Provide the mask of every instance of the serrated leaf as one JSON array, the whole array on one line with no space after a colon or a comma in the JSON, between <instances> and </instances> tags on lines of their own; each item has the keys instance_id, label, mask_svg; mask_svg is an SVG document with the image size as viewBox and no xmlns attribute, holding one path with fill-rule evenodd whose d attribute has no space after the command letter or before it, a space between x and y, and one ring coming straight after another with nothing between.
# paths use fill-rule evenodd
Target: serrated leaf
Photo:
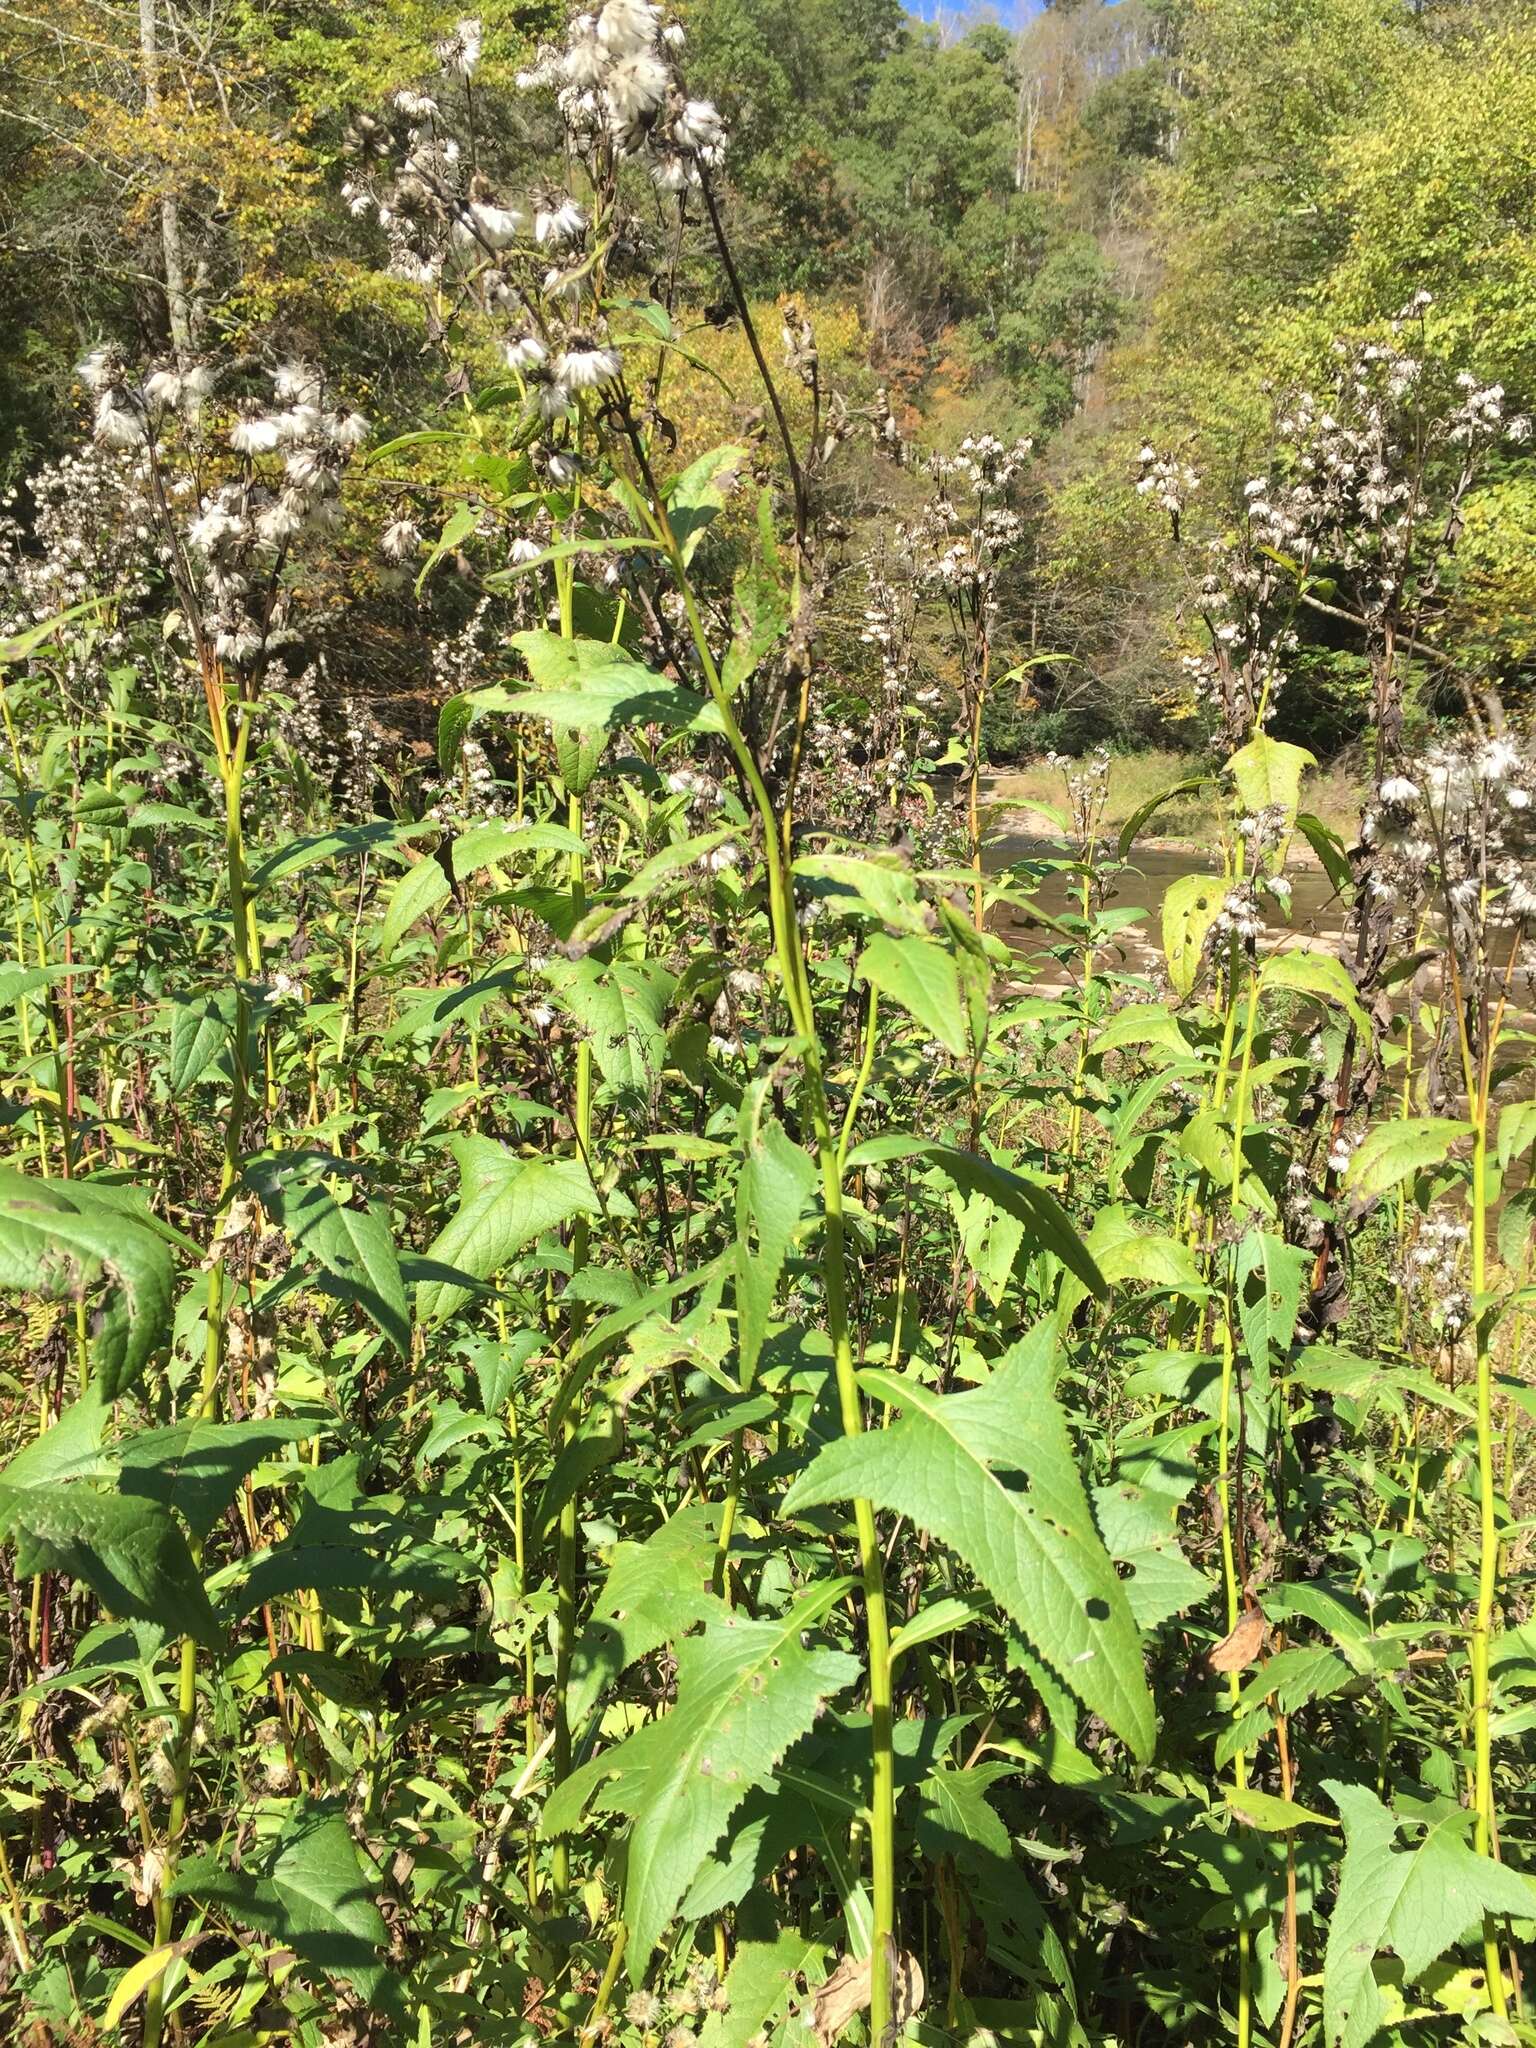
<instances>
[{"instance_id":1,"label":"serrated leaf","mask_svg":"<svg viewBox=\"0 0 1536 2048\"><path fill-rule=\"evenodd\" d=\"M1164 1005L1135 1003L1117 1012L1094 1037L1092 1049L1096 1056L1128 1046L1154 1045L1187 1060L1193 1050L1178 1021Z\"/></svg>"},{"instance_id":2,"label":"serrated leaf","mask_svg":"<svg viewBox=\"0 0 1536 2048\"><path fill-rule=\"evenodd\" d=\"M800 880L823 885L810 893L830 910L867 916L905 933L926 936L927 922L910 866L895 855L880 859L831 853L801 856L794 863L793 872Z\"/></svg>"},{"instance_id":3,"label":"serrated leaf","mask_svg":"<svg viewBox=\"0 0 1536 2048\"><path fill-rule=\"evenodd\" d=\"M716 1531L720 1510L712 1503L696 1502L684 1507L643 1542L620 1542L615 1548L606 1580L593 1605L591 1617L573 1647L569 1714L573 1725L580 1725L603 1689L639 1659L702 1621L715 1607L711 1585L716 1556Z\"/></svg>"},{"instance_id":4,"label":"serrated leaf","mask_svg":"<svg viewBox=\"0 0 1536 2048\"><path fill-rule=\"evenodd\" d=\"M1178 1503L1168 1495L1155 1493L1126 1479L1120 1479L1093 1491L1095 1518L1110 1558L1129 1569L1129 1576L1122 1581L1133 1616L1142 1630L1152 1629L1207 1597L1213 1587L1210 1578L1190 1564L1179 1545L1177 1525Z\"/></svg>"},{"instance_id":5,"label":"serrated leaf","mask_svg":"<svg viewBox=\"0 0 1536 2048\"><path fill-rule=\"evenodd\" d=\"M1318 859L1335 891L1342 893L1349 888L1353 878L1344 840L1313 813L1298 812L1295 823Z\"/></svg>"},{"instance_id":6,"label":"serrated leaf","mask_svg":"<svg viewBox=\"0 0 1536 2048\"><path fill-rule=\"evenodd\" d=\"M817 1165L804 1150L791 1141L776 1118L769 1117L753 1131L744 1132L745 1152L737 1193L736 1296L742 1385L751 1383L768 1331L774 1298L801 1211L817 1184Z\"/></svg>"},{"instance_id":7,"label":"serrated leaf","mask_svg":"<svg viewBox=\"0 0 1536 2048\"><path fill-rule=\"evenodd\" d=\"M860 1376L865 1388L904 1411L890 1426L826 1444L785 1496L785 1513L859 1497L904 1515L956 1552L1014 1621L1031 1647L1143 1760L1151 1753L1155 1729L1153 1706L1142 1667L1140 1637L1126 1593L1093 1523L1054 1386L1054 1334L1048 1325L1012 1349L983 1388L939 1397L914 1381L871 1371Z\"/></svg>"},{"instance_id":8,"label":"serrated leaf","mask_svg":"<svg viewBox=\"0 0 1536 2048\"><path fill-rule=\"evenodd\" d=\"M411 1333L409 1310L386 1209L382 1205L341 1202L323 1181L316 1181L296 1192L286 1191L282 1205L282 1222L296 1248L317 1260L331 1283L325 1291L357 1305L402 1357L410 1355Z\"/></svg>"},{"instance_id":9,"label":"serrated leaf","mask_svg":"<svg viewBox=\"0 0 1536 2048\"><path fill-rule=\"evenodd\" d=\"M1261 970L1261 988L1267 990L1282 989L1313 996L1342 1008L1367 1046L1374 1044L1375 1034L1354 982L1343 962L1333 954L1294 949L1272 954Z\"/></svg>"},{"instance_id":10,"label":"serrated leaf","mask_svg":"<svg viewBox=\"0 0 1536 2048\"><path fill-rule=\"evenodd\" d=\"M30 1292L51 1300L81 1300L104 1287L107 1295L92 1314L90 1348L93 1367L105 1399L116 1400L136 1383L151 1356L170 1339L172 1316L173 1265L168 1244L113 1199L96 1199L88 1181L46 1181L0 1166L0 1290Z\"/></svg>"},{"instance_id":11,"label":"serrated leaf","mask_svg":"<svg viewBox=\"0 0 1536 2048\"><path fill-rule=\"evenodd\" d=\"M1291 1801L1248 1787L1229 1786L1223 1790L1228 1809L1237 1821L1267 1833L1288 1833L1308 1824L1332 1828L1338 1825L1332 1818Z\"/></svg>"},{"instance_id":12,"label":"serrated leaf","mask_svg":"<svg viewBox=\"0 0 1536 2048\"><path fill-rule=\"evenodd\" d=\"M24 1578L50 1569L87 1584L113 1616L154 1622L174 1635L191 1635L210 1648L222 1639L186 1538L168 1508L156 1500L99 1492L83 1481L72 1485L18 1488L0 1485L0 1525L16 1544L18 1573Z\"/></svg>"},{"instance_id":13,"label":"serrated leaf","mask_svg":"<svg viewBox=\"0 0 1536 2048\"><path fill-rule=\"evenodd\" d=\"M117 1446L120 1494L151 1499L177 1511L198 1540L206 1535L248 1474L292 1444L316 1435L324 1424L290 1418L233 1422L191 1419L134 1434Z\"/></svg>"},{"instance_id":14,"label":"serrated leaf","mask_svg":"<svg viewBox=\"0 0 1536 2048\"><path fill-rule=\"evenodd\" d=\"M1456 1142L1472 1135L1472 1124L1442 1117L1400 1119L1378 1125L1369 1131L1351 1158L1343 1179L1343 1192L1363 1200L1381 1195L1423 1169L1444 1163Z\"/></svg>"},{"instance_id":15,"label":"serrated leaf","mask_svg":"<svg viewBox=\"0 0 1536 2048\"><path fill-rule=\"evenodd\" d=\"M1536 1917L1536 1881L1470 1849L1465 1839L1473 1817L1459 1808L1428 1825L1417 1847L1406 1852L1395 1848L1399 1818L1366 1787L1325 1780L1322 1787L1341 1813L1347 1845L1330 1923L1324 1970L1324 2039L1328 2048L1365 2048L1384 2025L1384 2003L1371 1966L1388 1948L1396 1953L1410 1982L1478 1927L1485 1913Z\"/></svg>"},{"instance_id":16,"label":"serrated leaf","mask_svg":"<svg viewBox=\"0 0 1536 2048\"><path fill-rule=\"evenodd\" d=\"M666 1048L665 1015L677 978L657 960L621 960L608 965L590 956L576 963L553 963L546 973L552 992L590 1039L593 1059L604 1081L615 1088L645 1097L664 1061Z\"/></svg>"},{"instance_id":17,"label":"serrated leaf","mask_svg":"<svg viewBox=\"0 0 1536 2048\"><path fill-rule=\"evenodd\" d=\"M1094 1295L1105 1292L1104 1278L1073 1222L1054 1194L1040 1183L982 1155L936 1144L920 1144L917 1148L953 1186L968 1196L980 1194L1021 1223L1030 1246L1053 1253Z\"/></svg>"},{"instance_id":18,"label":"serrated leaf","mask_svg":"<svg viewBox=\"0 0 1536 2048\"><path fill-rule=\"evenodd\" d=\"M746 2048L785 2012L792 1999L800 1998L802 1982L818 1983L831 1949L825 1936L791 1929L782 1930L772 1941L744 1941L739 1943L724 1981L724 1990L729 2002L725 2012L711 2012L699 2037L699 2048Z\"/></svg>"},{"instance_id":19,"label":"serrated leaf","mask_svg":"<svg viewBox=\"0 0 1536 2048\"><path fill-rule=\"evenodd\" d=\"M651 724L703 732L722 731L720 712L710 700L651 671L620 645L604 641L565 639L555 633L539 630L513 634L511 641L525 659L536 688L509 692L506 708L567 730L613 730L624 725Z\"/></svg>"},{"instance_id":20,"label":"serrated leaf","mask_svg":"<svg viewBox=\"0 0 1536 2048\"><path fill-rule=\"evenodd\" d=\"M445 900L451 891L449 879L438 859L429 854L417 860L395 883L375 944L381 958L388 958L409 928Z\"/></svg>"},{"instance_id":21,"label":"serrated leaf","mask_svg":"<svg viewBox=\"0 0 1536 2048\"><path fill-rule=\"evenodd\" d=\"M860 1677L860 1661L842 1651L806 1647L802 1639L847 1590L845 1581L815 1587L775 1620L754 1620L726 1611L678 1648L677 1704L667 1715L643 1728L603 1759L610 1771L624 1771L622 1789L612 1803L633 1817L626 1858L625 1905L632 1971L643 1970L689 1885L750 1789L764 1781L789 1747L812 1727L825 1701Z\"/></svg>"},{"instance_id":22,"label":"serrated leaf","mask_svg":"<svg viewBox=\"0 0 1536 2048\"><path fill-rule=\"evenodd\" d=\"M395 853L411 838L441 829L429 821L401 824L377 818L361 824L344 826L297 838L269 855L249 878L249 887L254 891L320 863L375 853Z\"/></svg>"},{"instance_id":23,"label":"serrated leaf","mask_svg":"<svg viewBox=\"0 0 1536 2048\"><path fill-rule=\"evenodd\" d=\"M113 1466L102 1448L111 1408L98 1389L94 1389L63 1411L52 1427L42 1431L0 1470L0 1489L58 1486L76 1478L109 1476Z\"/></svg>"},{"instance_id":24,"label":"serrated leaf","mask_svg":"<svg viewBox=\"0 0 1536 2048\"><path fill-rule=\"evenodd\" d=\"M424 1255L430 1267L449 1269L419 1282L416 1312L424 1323L438 1322L470 1298L473 1282L485 1282L527 1244L578 1214L597 1214L601 1208L584 1164L574 1159L523 1160L493 1139L462 1133L451 1142L461 1181L459 1206Z\"/></svg>"},{"instance_id":25,"label":"serrated leaf","mask_svg":"<svg viewBox=\"0 0 1536 2048\"><path fill-rule=\"evenodd\" d=\"M727 443L701 455L666 487L668 521L685 565L690 560L711 523L723 507L748 458L745 448Z\"/></svg>"},{"instance_id":26,"label":"serrated leaf","mask_svg":"<svg viewBox=\"0 0 1536 2048\"><path fill-rule=\"evenodd\" d=\"M1250 813L1278 809L1284 816L1287 835L1294 825L1299 807L1301 777L1305 768L1316 765L1315 757L1306 749L1260 734L1228 759L1227 767L1235 782L1241 802ZM1270 854L1272 869L1277 872L1284 859L1284 840Z\"/></svg>"},{"instance_id":27,"label":"serrated leaf","mask_svg":"<svg viewBox=\"0 0 1536 2048\"><path fill-rule=\"evenodd\" d=\"M1240 1323L1250 1359L1256 1370L1267 1372L1270 1356L1284 1357L1290 1349L1312 1258L1304 1247L1290 1245L1268 1233L1250 1229L1239 1242L1235 1252L1234 1279Z\"/></svg>"}]
</instances>

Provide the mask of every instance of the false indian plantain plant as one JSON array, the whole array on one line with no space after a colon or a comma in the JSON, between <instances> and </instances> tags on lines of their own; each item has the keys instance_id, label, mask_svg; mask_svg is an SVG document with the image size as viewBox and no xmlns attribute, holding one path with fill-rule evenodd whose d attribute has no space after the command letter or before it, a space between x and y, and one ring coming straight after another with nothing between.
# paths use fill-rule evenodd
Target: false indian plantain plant
<instances>
[{"instance_id":1,"label":"false indian plantain plant","mask_svg":"<svg viewBox=\"0 0 1536 2048\"><path fill-rule=\"evenodd\" d=\"M939 470L981 480L924 515L928 556L962 550L961 808L924 767L943 742L912 632L883 664L885 754L856 763L822 624L837 594L836 459L855 422L823 382L811 327L786 314L781 373L735 270L720 205L724 126L685 86L680 41L643 0L609 0L528 73L562 124L573 188L512 190L477 95L478 23L447 39L437 82L356 123L351 192L446 357L443 417L381 443L313 368L91 359L98 495L125 531L95 605L4 643L8 1109L0 1209L9 1453L0 1481L14 1619L0 1869L8 2009L40 2039L431 2041L1273 2043L1531 2039L1517 1958L1533 1927L1528 1383L1521 1365L1531 1203L1505 1191L1536 1136L1518 1068L1527 754L1497 734L1377 788L1369 834L1425 841L1416 946L1377 965L1273 942L1297 833L1356 904L1371 881L1300 807L1302 758L1265 727L1313 547L1288 558L1239 657L1210 620L1232 720L1217 786L1222 870L1166 892L1160 959L1131 953L1137 817L1109 849L1096 770L1077 779L1059 853L985 846L976 727L1003 660L992 608L1016 526L989 497L1012 453L976 445ZM452 577L434 760L389 762L362 728L316 741L324 668L304 638L304 565L344 519L373 524L392 572L425 603ZM640 178L668 203L674 264L703 244L764 381L761 416L724 447L674 455L667 377L693 353L678 269L654 295L625 267ZM1001 913L1035 919L1024 957L998 936ZM937 574L917 591L953 622L953 589Z\"/></svg>"}]
</instances>

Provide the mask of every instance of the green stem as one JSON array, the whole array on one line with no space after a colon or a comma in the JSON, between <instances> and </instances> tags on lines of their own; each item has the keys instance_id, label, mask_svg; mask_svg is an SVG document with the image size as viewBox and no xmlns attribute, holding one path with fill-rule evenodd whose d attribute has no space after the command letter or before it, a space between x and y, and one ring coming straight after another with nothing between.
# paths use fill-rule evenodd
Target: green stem
<instances>
[{"instance_id":1,"label":"green stem","mask_svg":"<svg viewBox=\"0 0 1536 2048\"><path fill-rule=\"evenodd\" d=\"M1473 1102L1474 1131L1472 1200L1471 1283L1476 1308L1476 1427L1479 1506L1479 1562L1478 1593L1470 1648L1474 1753L1475 1848L1486 1857L1494 1854L1496 1827L1492 1767L1491 1714L1491 1635L1499 1581L1499 1537L1496 1514L1490 1316L1482 1302L1487 1284L1487 1153L1489 1108L1488 1091L1480 1088ZM1496 1928L1492 1916L1484 1916L1483 1935L1486 1980L1493 2010L1500 2019L1506 2018L1508 2009Z\"/></svg>"},{"instance_id":2,"label":"green stem","mask_svg":"<svg viewBox=\"0 0 1536 2048\"><path fill-rule=\"evenodd\" d=\"M236 999L231 1058L233 1076L230 1107L225 1129L220 1188L214 1215L222 1218L239 1175L248 1098L249 984L260 944L249 887L243 830L243 785L250 731L249 713L242 717L232 745L228 742L228 709L224 734L214 727L214 739L225 795L226 882L232 938ZM154 1902L155 1944L162 1947L173 1937L174 1907L170 1889L186 1830L196 1715L197 1643L187 1635L180 1642L177 1704L178 1740L163 1869ZM225 1255L221 1244L209 1270L205 1357L194 1417L199 1420L217 1418L224 1355ZM162 1973L146 1991L142 2048L159 2048L164 2025L166 1973ZM201 1545L195 1545L194 1558L200 1562Z\"/></svg>"}]
</instances>

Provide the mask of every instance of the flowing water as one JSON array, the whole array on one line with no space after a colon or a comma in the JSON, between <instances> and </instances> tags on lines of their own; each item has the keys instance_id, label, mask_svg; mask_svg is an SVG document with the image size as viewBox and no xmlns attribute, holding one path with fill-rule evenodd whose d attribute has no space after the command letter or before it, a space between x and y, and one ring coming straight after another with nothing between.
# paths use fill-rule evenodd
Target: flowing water
<instances>
[{"instance_id":1,"label":"flowing water","mask_svg":"<svg viewBox=\"0 0 1536 2048\"><path fill-rule=\"evenodd\" d=\"M1171 883L1191 873L1220 878L1219 852L1214 846L1208 856L1193 848L1153 848L1142 848L1108 892L1106 908L1117 911L1141 909L1146 915L1117 934L1114 943L1124 966L1134 972L1150 971L1161 959L1161 920L1163 900ZM1288 916L1271 904L1271 943L1336 945L1344 934L1344 906L1326 875L1318 867L1297 865L1287 875L1293 893ZM1023 956L1035 955L1059 941L1008 905L1000 905L993 914L992 927ZM1044 838L1020 834L999 838L989 850L988 865L995 870L1021 860L1061 859L1062 845ZM1047 914L1076 913L1080 908L1076 878L1063 872L1048 875L1033 895Z\"/></svg>"}]
</instances>

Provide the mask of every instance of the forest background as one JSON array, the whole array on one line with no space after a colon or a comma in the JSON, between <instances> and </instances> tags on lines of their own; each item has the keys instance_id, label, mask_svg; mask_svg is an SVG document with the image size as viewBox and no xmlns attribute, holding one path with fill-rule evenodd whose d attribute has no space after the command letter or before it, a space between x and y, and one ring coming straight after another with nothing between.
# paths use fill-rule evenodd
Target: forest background
<instances>
[{"instance_id":1,"label":"forest background","mask_svg":"<svg viewBox=\"0 0 1536 2048\"><path fill-rule=\"evenodd\" d=\"M1053 655L989 702L986 754L1000 764L1056 749L1200 747L1207 736L1180 659L1194 641L1202 536L1229 521L1287 388L1324 381L1337 337L1369 335L1427 290L1426 353L1505 387L1512 412L1536 399L1536 8L1511 0L1062 0L1014 32L986 19L915 20L894 0L686 0L691 75L731 124L728 227L750 292L763 305L792 298L812 321L827 376L858 420L891 414L916 447L953 447L967 432L1036 439L1029 539L1006 589L1002 660ZM283 0L36 0L0 9L0 486L24 535L33 513L24 479L78 437L85 399L73 366L102 339L146 357L174 342L258 355L279 344L323 360L384 435L462 410L462 381L425 326L420 294L379 267L377 226L350 213L343 194L352 122L410 77L445 21L427 4L295 6ZM1459 539L1409 695L1421 727L1491 685L1516 712L1529 695L1536 652L1536 457L1507 446L1461 507ZM368 504L338 534L324 571L334 628L320 636L331 704L367 704L386 730L423 746L444 687L431 653L474 603L451 558L424 591L377 559L380 507ZM745 341L720 306L703 233L680 267L695 364L672 384L669 413L685 453L751 427ZM1317 588L1275 732L1346 764L1369 694L1358 631ZM554 23L547 6L487 0L479 120L498 173L529 178L559 147L514 92L516 70ZM871 451L841 465L839 516L850 566L917 481ZM839 681L855 701L879 676L853 574L827 630ZM1178 541L1137 477L1144 442L1190 465L1202 483ZM640 226L630 263L638 288L665 263ZM938 639L922 651L941 690L952 658Z\"/></svg>"}]
</instances>

